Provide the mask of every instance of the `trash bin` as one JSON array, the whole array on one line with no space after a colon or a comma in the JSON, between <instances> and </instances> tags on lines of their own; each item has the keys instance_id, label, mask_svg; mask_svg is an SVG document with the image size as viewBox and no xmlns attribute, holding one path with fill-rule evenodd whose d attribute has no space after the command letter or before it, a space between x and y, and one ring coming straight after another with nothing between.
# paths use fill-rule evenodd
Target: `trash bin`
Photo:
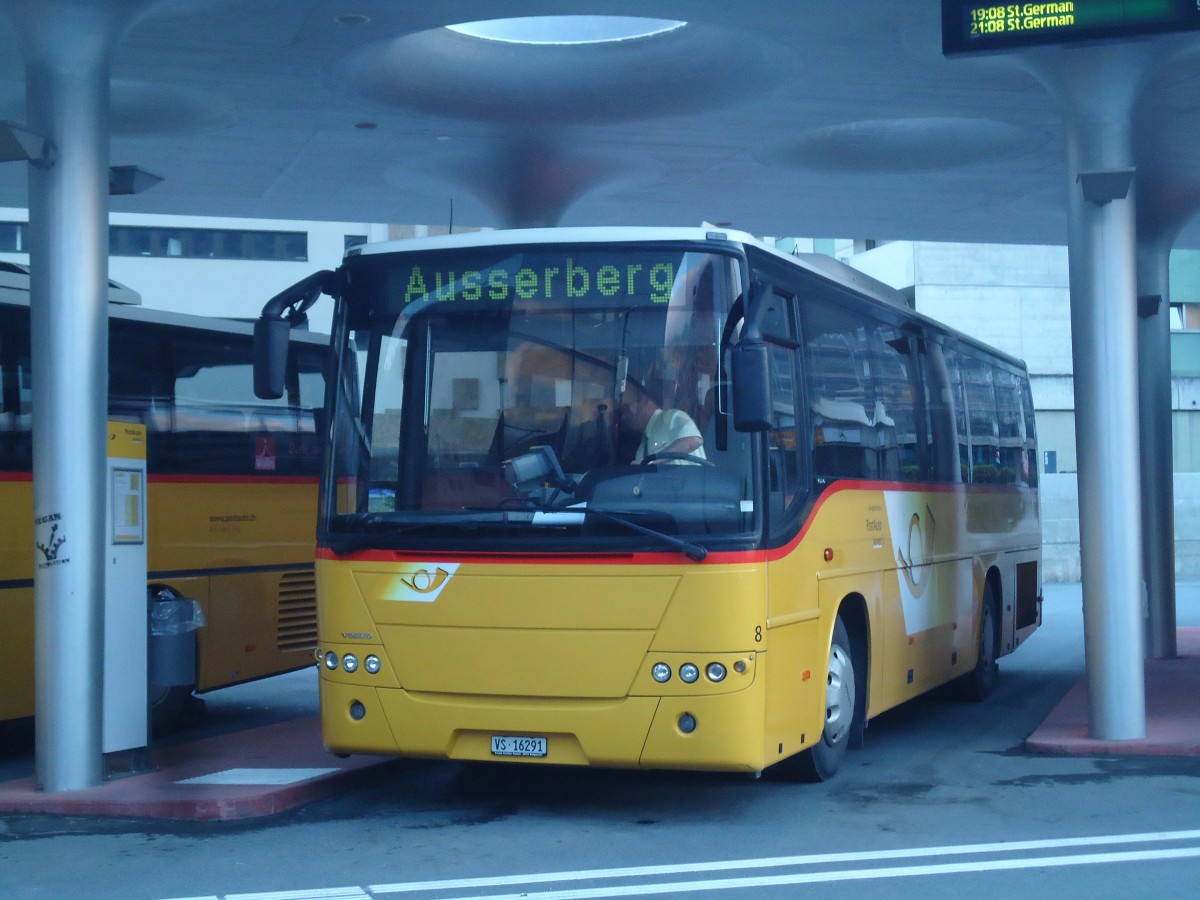
<instances>
[{"instance_id":1,"label":"trash bin","mask_svg":"<svg viewBox=\"0 0 1200 900\"><path fill-rule=\"evenodd\" d=\"M149 605L149 683L161 687L191 685L195 683L195 644L194 631L205 623L199 603L193 599L175 597L171 599L152 599Z\"/></svg>"}]
</instances>

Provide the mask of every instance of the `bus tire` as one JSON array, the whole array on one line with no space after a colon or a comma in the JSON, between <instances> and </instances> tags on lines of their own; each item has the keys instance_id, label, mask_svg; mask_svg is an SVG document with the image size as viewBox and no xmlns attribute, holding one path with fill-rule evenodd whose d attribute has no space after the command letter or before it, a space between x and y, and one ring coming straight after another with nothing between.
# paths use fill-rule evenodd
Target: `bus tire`
<instances>
[{"instance_id":1,"label":"bus tire","mask_svg":"<svg viewBox=\"0 0 1200 900\"><path fill-rule=\"evenodd\" d=\"M852 645L846 628L839 615L835 623L829 655L824 706L824 723L821 736L817 743L787 761L789 774L797 780L809 782L818 782L830 779L838 772L847 754L856 718L856 694L857 690Z\"/></svg>"},{"instance_id":2,"label":"bus tire","mask_svg":"<svg viewBox=\"0 0 1200 900\"><path fill-rule=\"evenodd\" d=\"M157 736L170 732L180 725L193 699L193 690L191 686L167 686L149 685L148 708L151 734Z\"/></svg>"},{"instance_id":3,"label":"bus tire","mask_svg":"<svg viewBox=\"0 0 1200 900\"><path fill-rule=\"evenodd\" d=\"M999 604L991 579L985 583L980 615L979 644L977 661L973 670L960 678L959 687L964 698L974 702L984 701L994 692L999 680L998 656L1000 641L1000 627Z\"/></svg>"}]
</instances>

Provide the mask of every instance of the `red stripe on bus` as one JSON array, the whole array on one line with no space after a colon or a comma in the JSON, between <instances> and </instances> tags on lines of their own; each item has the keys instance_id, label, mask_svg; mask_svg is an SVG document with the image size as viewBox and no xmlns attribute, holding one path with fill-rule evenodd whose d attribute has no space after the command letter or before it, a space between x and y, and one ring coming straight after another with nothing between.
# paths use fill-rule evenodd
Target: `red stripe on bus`
<instances>
[{"instance_id":1,"label":"red stripe on bus","mask_svg":"<svg viewBox=\"0 0 1200 900\"><path fill-rule=\"evenodd\" d=\"M183 484L187 483L208 484L302 484L316 486L319 480L314 476L246 476L224 475L172 475L150 473L147 478L150 483L167 484ZM24 483L32 481L32 472L0 472L0 482Z\"/></svg>"},{"instance_id":2,"label":"red stripe on bus","mask_svg":"<svg viewBox=\"0 0 1200 900\"><path fill-rule=\"evenodd\" d=\"M167 484L184 484L188 483L205 484L304 484L316 486L319 480L314 476L258 476L162 474L149 473L147 479L150 483Z\"/></svg>"}]
</instances>

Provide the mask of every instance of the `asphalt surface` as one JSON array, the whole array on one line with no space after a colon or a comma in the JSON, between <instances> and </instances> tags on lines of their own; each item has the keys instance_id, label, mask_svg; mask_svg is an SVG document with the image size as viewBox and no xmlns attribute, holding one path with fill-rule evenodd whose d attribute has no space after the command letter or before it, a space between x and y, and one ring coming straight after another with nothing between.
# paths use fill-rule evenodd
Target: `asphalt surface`
<instances>
[{"instance_id":1,"label":"asphalt surface","mask_svg":"<svg viewBox=\"0 0 1200 900\"><path fill-rule=\"evenodd\" d=\"M1048 585L1043 629L1003 663L1001 689L985 704L965 704L943 690L872 720L864 749L852 754L840 775L824 785L793 785L768 776L758 782L718 775L597 771L413 761L365 761L355 774L328 776L336 788L277 811L234 817L179 818L32 810L0 814L0 897L251 898L539 896L551 900L569 897L658 895L884 897L902 893L936 897L988 892L1001 896L1099 897L1136 895L1191 896L1200 877L1200 759L1179 753L1117 753L1110 747L1051 753L1030 751L1030 738L1056 722L1079 738L1076 716L1084 659L1079 585ZM231 746L258 731L262 765L222 768L269 768L277 758L329 767L337 761L296 748L315 710L315 673L308 671L208 695L205 714L154 751L164 757L202 745ZM11 724L0 731L0 790L32 776L32 737ZM1186 634L1200 623L1200 585L1179 585L1178 619ZM1149 679L1151 708L1167 696ZM1196 716L1175 715L1188 728Z\"/></svg>"}]
</instances>

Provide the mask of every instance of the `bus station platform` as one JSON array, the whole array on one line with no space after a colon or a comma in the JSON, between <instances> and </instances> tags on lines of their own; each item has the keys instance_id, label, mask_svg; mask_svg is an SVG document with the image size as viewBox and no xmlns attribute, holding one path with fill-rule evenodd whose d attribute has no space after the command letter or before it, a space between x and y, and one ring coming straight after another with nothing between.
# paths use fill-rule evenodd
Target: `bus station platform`
<instances>
[{"instance_id":1,"label":"bus station platform","mask_svg":"<svg viewBox=\"0 0 1200 900\"><path fill-rule=\"evenodd\" d=\"M322 744L319 716L309 716L152 749L152 769L111 778L98 786L84 790L47 793L36 790L34 776L0 783L0 814L44 814L192 820L232 820L268 816L351 788L366 771L392 760L365 756L338 758L328 753Z\"/></svg>"},{"instance_id":2,"label":"bus station platform","mask_svg":"<svg viewBox=\"0 0 1200 900\"><path fill-rule=\"evenodd\" d=\"M1036 753L1079 756L1200 756L1200 627L1182 627L1177 629L1177 657L1145 660L1146 738L1116 741L1090 738L1088 731L1088 693L1086 677L1072 687L1047 718L1025 741L1025 750Z\"/></svg>"},{"instance_id":3,"label":"bus station platform","mask_svg":"<svg viewBox=\"0 0 1200 900\"><path fill-rule=\"evenodd\" d=\"M46 814L189 820L232 820L268 816L354 787L372 768L391 763L391 759L360 756L338 759L323 748L318 716L306 716L157 748L152 751L153 769L107 780L104 784L87 790L49 793L36 791L33 776L0 783L0 814ZM1023 745L1029 753L1083 756L1173 756L1200 757L1200 628L1179 628L1177 659L1146 661L1147 737L1128 741L1101 741L1088 737L1086 679L1077 682Z\"/></svg>"}]
</instances>

